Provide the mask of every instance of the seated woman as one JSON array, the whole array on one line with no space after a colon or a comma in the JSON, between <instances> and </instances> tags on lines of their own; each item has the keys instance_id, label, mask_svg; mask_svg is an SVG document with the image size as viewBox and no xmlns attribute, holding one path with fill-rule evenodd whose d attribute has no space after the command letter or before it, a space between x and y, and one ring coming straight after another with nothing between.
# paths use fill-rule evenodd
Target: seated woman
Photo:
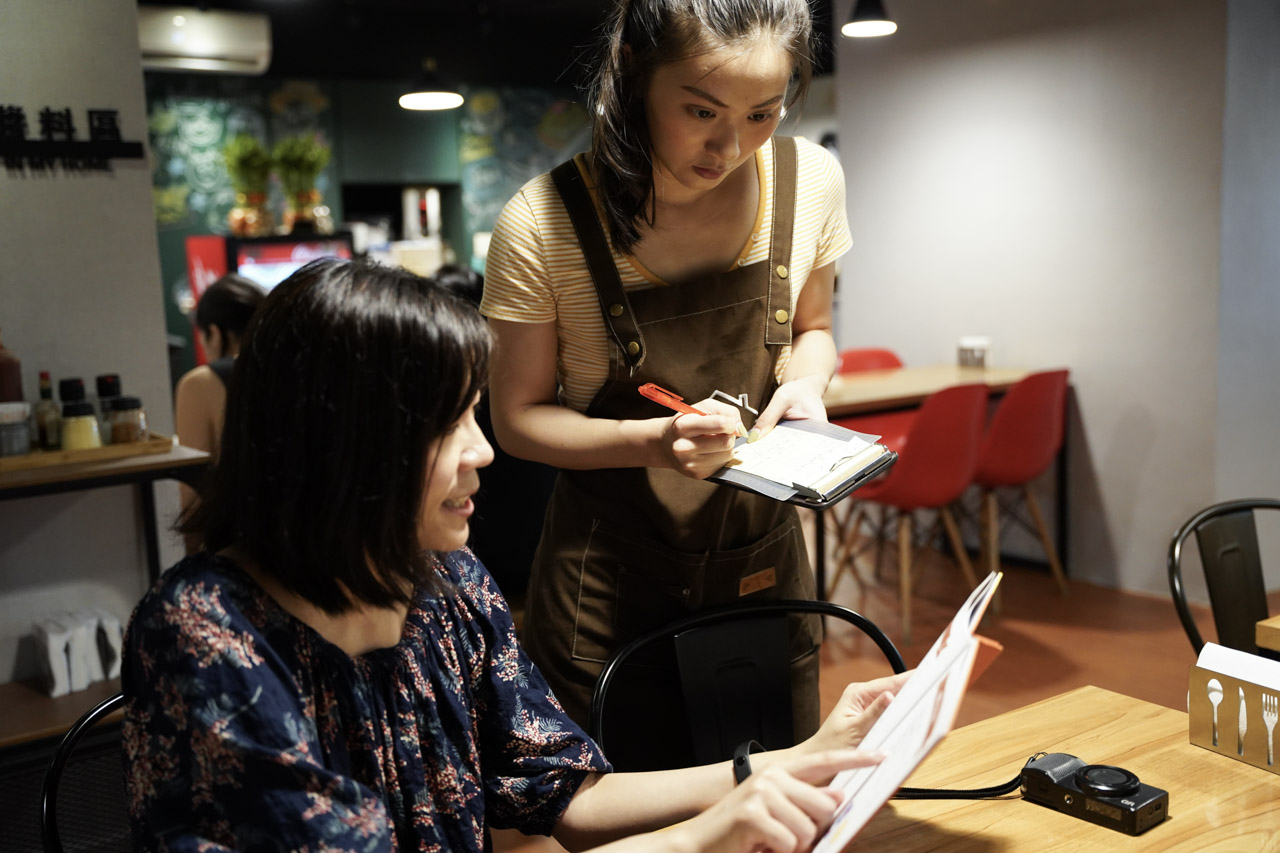
<instances>
[{"instance_id":1,"label":"seated woman","mask_svg":"<svg viewBox=\"0 0 1280 853\"><path fill-rule=\"evenodd\" d=\"M802 850L830 820L839 798L823 786L837 771L879 760L853 749L902 684L902 675L849 688L823 728L802 745L752 757L757 772L736 788L729 763L645 774L614 773L594 743L568 718L516 641L510 610L483 566L464 547L481 469L493 456L475 422L474 409L488 378L490 333L472 306L410 273L360 263L313 261L272 292L250 329L227 414L223 459L183 530L199 534L206 548L170 569L135 609L128 632L123 673L125 763L135 845L145 850L484 850L490 827L550 834L574 849L618 840L617 850Z\"/></svg>"},{"instance_id":2,"label":"seated woman","mask_svg":"<svg viewBox=\"0 0 1280 853\"><path fill-rule=\"evenodd\" d=\"M233 273L220 277L201 294L195 309L195 331L209 362L185 373L177 385L175 402L176 430L183 445L217 454L226 403L226 385L245 330L253 314L265 298L265 293L253 281Z\"/></svg>"},{"instance_id":3,"label":"seated woman","mask_svg":"<svg viewBox=\"0 0 1280 853\"><path fill-rule=\"evenodd\" d=\"M265 292L252 281L234 273L220 277L201 294L195 309L195 333L208 362L183 374L175 389L175 431L182 445L210 453L215 462L218 454L227 396L226 390L234 360L239 351L244 332L253 314L265 298ZM190 508L196 499L196 493L184 483L180 488L183 508ZM187 552L192 553L199 544L189 535L186 539Z\"/></svg>"}]
</instances>

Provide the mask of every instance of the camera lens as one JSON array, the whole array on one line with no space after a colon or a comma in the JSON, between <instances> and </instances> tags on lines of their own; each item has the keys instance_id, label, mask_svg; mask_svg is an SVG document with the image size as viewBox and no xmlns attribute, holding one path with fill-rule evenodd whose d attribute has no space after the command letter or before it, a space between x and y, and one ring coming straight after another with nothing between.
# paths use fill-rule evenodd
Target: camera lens
<instances>
[{"instance_id":1,"label":"camera lens","mask_svg":"<svg viewBox=\"0 0 1280 853\"><path fill-rule=\"evenodd\" d=\"M1110 765L1087 765L1077 770L1075 777L1076 785L1082 789L1104 796L1123 796L1136 792L1140 784L1138 777L1130 771Z\"/></svg>"}]
</instances>

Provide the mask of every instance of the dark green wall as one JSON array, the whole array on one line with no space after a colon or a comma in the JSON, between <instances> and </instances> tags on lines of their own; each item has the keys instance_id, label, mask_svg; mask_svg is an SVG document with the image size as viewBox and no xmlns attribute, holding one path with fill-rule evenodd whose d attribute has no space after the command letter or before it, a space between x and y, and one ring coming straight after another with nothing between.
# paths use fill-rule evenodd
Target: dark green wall
<instances>
[{"instance_id":1,"label":"dark green wall","mask_svg":"<svg viewBox=\"0 0 1280 853\"><path fill-rule=\"evenodd\" d=\"M172 342L183 342L170 359L174 381L195 364L190 320L184 309L189 308L190 288L187 278L185 240L190 235L228 234L227 215L236 200L222 157L222 148L231 137L242 131L256 136L269 146L281 137L311 132L332 143L334 126L332 87L317 82L207 75L146 74L145 78L153 188L167 331ZM342 218L341 202L333 160L316 182L338 223ZM284 199L274 181L269 202L278 223L284 209Z\"/></svg>"}]
</instances>

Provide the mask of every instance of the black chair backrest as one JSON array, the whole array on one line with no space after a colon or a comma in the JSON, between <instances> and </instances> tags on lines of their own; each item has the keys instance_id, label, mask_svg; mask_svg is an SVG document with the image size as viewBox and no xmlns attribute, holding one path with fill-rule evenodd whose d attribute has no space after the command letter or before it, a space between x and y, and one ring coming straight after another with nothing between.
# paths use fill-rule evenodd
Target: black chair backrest
<instances>
[{"instance_id":1,"label":"black chair backrest","mask_svg":"<svg viewBox=\"0 0 1280 853\"><path fill-rule=\"evenodd\" d=\"M1224 502L1207 507L1190 518L1178 529L1170 543L1168 555L1168 572L1171 591L1180 620L1197 654L1203 649L1204 642L1188 607L1181 575L1182 544L1194 532L1198 544L1219 645L1252 653L1259 653L1255 638L1255 623L1269 616L1256 530L1254 511L1260 509L1280 509L1280 499L1252 498Z\"/></svg>"},{"instance_id":2,"label":"black chair backrest","mask_svg":"<svg viewBox=\"0 0 1280 853\"><path fill-rule=\"evenodd\" d=\"M59 829L58 808L60 798L66 806L62 827L69 830L65 851L83 850L104 851L131 849L119 731L118 725L90 734L98 723L123 706L124 696L118 693L101 702L82 716L62 738L44 775L41 792L41 836L44 853L64 853L63 834Z\"/></svg>"},{"instance_id":3,"label":"black chair backrest","mask_svg":"<svg viewBox=\"0 0 1280 853\"><path fill-rule=\"evenodd\" d=\"M876 625L849 608L823 601L781 600L713 609L688 616L632 640L613 654L596 681L587 729L616 769L630 771L663 769L709 763L730 758L737 744L754 739L771 750L794 744L788 615L813 614L840 618L868 634L884 654L894 672L905 672L906 666L894 645ZM613 731L611 709L638 705L647 710L645 730Z\"/></svg>"}]
</instances>

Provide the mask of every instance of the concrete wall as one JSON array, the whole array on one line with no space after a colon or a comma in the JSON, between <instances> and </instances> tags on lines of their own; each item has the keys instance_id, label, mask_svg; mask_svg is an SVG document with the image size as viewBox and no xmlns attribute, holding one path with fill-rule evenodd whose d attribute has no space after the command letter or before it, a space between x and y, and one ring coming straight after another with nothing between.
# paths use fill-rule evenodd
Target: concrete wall
<instances>
[{"instance_id":1,"label":"concrete wall","mask_svg":"<svg viewBox=\"0 0 1280 853\"><path fill-rule=\"evenodd\" d=\"M0 325L6 345L22 359L27 398L36 397L38 370L49 370L55 377L82 376L91 388L95 374L119 372L125 391L142 397L155 431L173 432L149 165L146 160L116 160L110 172L0 170ZM137 500L133 488L120 487L0 503L0 682L32 673L27 637L33 621L55 611L96 604L126 619L145 586L145 562ZM0 104L23 107L28 120L28 138L40 136L40 110L71 108L79 139L88 139L87 109L117 109L123 140L146 140L147 133L134 0L7 0L0 10ZM162 516L172 514L177 489L163 488L158 496ZM170 561L176 553L170 541L163 557Z\"/></svg>"},{"instance_id":2,"label":"concrete wall","mask_svg":"<svg viewBox=\"0 0 1280 853\"><path fill-rule=\"evenodd\" d=\"M1238 83L1228 90L1227 0L1040 0L914 0L890 5L900 31L884 40L838 39L836 75L840 138L855 246L844 262L839 320L840 345L886 345L917 365L952 360L961 334L989 334L996 365L1071 368L1075 394L1069 431L1071 499L1070 575L1100 584L1167 595L1163 557L1171 532L1191 511L1237 491L1238 479L1217 456L1239 440L1233 425L1256 393L1273 391L1256 375L1240 375L1229 409L1219 409L1221 328L1223 357L1242 346L1226 317L1251 317L1255 308L1219 279L1236 275L1233 262L1220 261L1220 248L1236 252L1234 235L1223 236L1223 102L1272 113L1256 143L1270 137L1271 187L1275 187L1275 38L1270 41L1271 82ZM1226 214L1235 203L1232 182L1252 187L1257 166L1238 158L1227 165ZM1267 432L1258 421L1247 432L1257 437L1231 466L1246 469ZM1280 494L1275 467L1259 471L1249 490ZM1276 336L1254 336L1248 357L1277 357ZM1273 238L1269 250L1255 249L1253 261L1276 268ZM848 15L848 2L836 5L837 23ZM1239 146L1228 123L1228 155ZM1252 129L1253 115L1240 115L1236 122Z\"/></svg>"}]
</instances>

